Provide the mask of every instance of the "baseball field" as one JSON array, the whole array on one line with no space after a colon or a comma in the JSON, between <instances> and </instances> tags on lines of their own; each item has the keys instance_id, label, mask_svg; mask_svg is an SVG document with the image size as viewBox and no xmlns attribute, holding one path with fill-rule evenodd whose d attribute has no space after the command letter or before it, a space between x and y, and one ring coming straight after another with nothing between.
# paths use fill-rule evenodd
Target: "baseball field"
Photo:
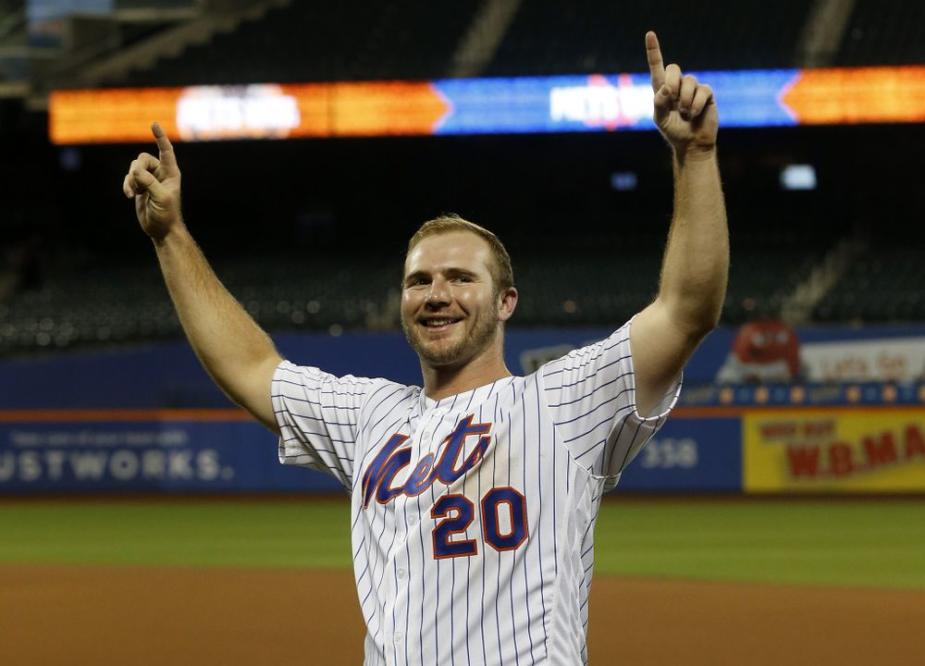
<instances>
[{"instance_id":1,"label":"baseball field","mask_svg":"<svg viewBox=\"0 0 925 666\"><path fill-rule=\"evenodd\" d=\"M0 663L7 664L312 664L359 664L362 660L362 626L352 579L346 499L213 499L132 499L0 500ZM780 500L652 499L613 498L605 502L597 527L597 552L589 634L591 664L833 664L910 664L921 658L925 620L925 499Z\"/></svg>"}]
</instances>

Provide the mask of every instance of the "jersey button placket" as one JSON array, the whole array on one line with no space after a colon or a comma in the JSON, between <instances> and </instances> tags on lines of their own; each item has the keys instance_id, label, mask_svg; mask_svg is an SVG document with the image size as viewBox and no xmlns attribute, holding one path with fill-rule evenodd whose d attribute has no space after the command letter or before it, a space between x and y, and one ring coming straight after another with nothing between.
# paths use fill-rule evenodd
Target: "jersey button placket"
<instances>
[{"instance_id":1,"label":"jersey button placket","mask_svg":"<svg viewBox=\"0 0 925 666\"><path fill-rule=\"evenodd\" d=\"M443 417L449 411L445 408L436 408L431 411L427 420L427 423L421 444L422 449L430 451L432 447L436 447L437 443L434 439L435 432Z\"/></svg>"}]
</instances>

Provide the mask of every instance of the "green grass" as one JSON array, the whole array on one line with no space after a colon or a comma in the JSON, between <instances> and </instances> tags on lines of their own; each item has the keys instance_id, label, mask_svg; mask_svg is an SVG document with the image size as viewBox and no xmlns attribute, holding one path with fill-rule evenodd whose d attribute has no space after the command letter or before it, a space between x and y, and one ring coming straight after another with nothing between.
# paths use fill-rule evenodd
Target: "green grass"
<instances>
[{"instance_id":1,"label":"green grass","mask_svg":"<svg viewBox=\"0 0 925 666\"><path fill-rule=\"evenodd\" d=\"M618 575L803 584L876 586L898 588L925 588L925 502L877 500L862 501L737 502L639 503L605 505L597 523L595 572Z\"/></svg>"},{"instance_id":2,"label":"green grass","mask_svg":"<svg viewBox=\"0 0 925 666\"><path fill-rule=\"evenodd\" d=\"M61 563L97 563L101 564L349 568L351 564L349 538L349 505L344 502L263 502L229 501L141 503L114 501L105 503L67 502L0 504L0 562Z\"/></svg>"},{"instance_id":3,"label":"green grass","mask_svg":"<svg viewBox=\"0 0 925 666\"><path fill-rule=\"evenodd\" d=\"M596 533L596 573L627 576L925 589L925 503L918 501L862 501L724 502L679 500L651 502L607 502L602 508ZM104 503L65 500L52 502L0 502L0 562L23 563L350 568L349 509L347 501L261 501L145 502L115 500Z\"/></svg>"}]
</instances>

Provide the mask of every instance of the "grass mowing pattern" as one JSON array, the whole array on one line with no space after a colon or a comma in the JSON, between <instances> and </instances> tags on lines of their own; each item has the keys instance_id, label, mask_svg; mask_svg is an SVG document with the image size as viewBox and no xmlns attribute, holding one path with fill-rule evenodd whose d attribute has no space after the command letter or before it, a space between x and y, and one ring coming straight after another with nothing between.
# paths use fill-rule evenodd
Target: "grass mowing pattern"
<instances>
[{"instance_id":1,"label":"grass mowing pattern","mask_svg":"<svg viewBox=\"0 0 925 666\"><path fill-rule=\"evenodd\" d=\"M628 576L787 583L925 588L925 504L917 501L885 501L786 502L684 501L671 502L605 502L596 529L596 573ZM346 501L223 501L143 503L129 500L100 503L64 500L53 502L0 503L0 562L17 563L350 568L351 564L349 537L349 507Z\"/></svg>"}]
</instances>

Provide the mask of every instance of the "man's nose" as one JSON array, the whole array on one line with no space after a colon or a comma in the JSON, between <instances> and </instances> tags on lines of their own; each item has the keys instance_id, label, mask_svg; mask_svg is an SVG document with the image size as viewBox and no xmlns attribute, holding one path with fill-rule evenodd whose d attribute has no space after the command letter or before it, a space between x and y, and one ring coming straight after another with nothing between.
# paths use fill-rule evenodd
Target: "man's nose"
<instances>
[{"instance_id":1,"label":"man's nose","mask_svg":"<svg viewBox=\"0 0 925 666\"><path fill-rule=\"evenodd\" d=\"M429 290L427 294L426 303L428 307L439 307L450 303L450 296L448 284L445 280L438 278L432 281Z\"/></svg>"}]
</instances>

